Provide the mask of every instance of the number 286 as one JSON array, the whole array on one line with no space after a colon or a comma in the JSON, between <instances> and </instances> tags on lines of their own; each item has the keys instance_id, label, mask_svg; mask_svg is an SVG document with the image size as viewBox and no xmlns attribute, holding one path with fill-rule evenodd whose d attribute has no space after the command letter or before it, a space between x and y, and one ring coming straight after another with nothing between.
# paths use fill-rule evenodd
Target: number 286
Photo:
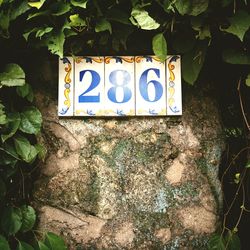
<instances>
[{"instance_id":1,"label":"number 286","mask_svg":"<svg viewBox=\"0 0 250 250\"><path fill-rule=\"evenodd\" d=\"M133 80L129 72L125 70L120 69L109 72L108 79L110 83L110 88L106 90L107 96L110 101L114 103L125 103L131 100L132 97L131 84L128 84ZM160 76L160 70L156 68L148 68L140 75L138 85L139 83L139 93L144 100L148 102L156 102L162 98L163 92L163 85L159 82ZM78 97L78 103L97 103L101 101L100 93L93 95L90 93L98 87L101 81L101 78L98 72L89 69L80 71L78 76L79 78L80 84L88 84L85 80L87 74L91 74L91 80L87 89L82 93ZM148 77L149 73L155 75L156 80L152 80L148 81ZM154 91L154 94L149 94L149 88L151 91L153 87ZM122 98L118 98L118 92L121 94Z\"/></svg>"}]
</instances>

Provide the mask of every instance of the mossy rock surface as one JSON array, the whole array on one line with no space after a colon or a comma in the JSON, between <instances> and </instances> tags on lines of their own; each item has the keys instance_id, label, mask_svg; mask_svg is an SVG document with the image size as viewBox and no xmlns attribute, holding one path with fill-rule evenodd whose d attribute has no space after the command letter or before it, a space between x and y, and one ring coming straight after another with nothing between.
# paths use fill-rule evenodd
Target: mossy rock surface
<instances>
[{"instance_id":1,"label":"mossy rock surface","mask_svg":"<svg viewBox=\"0 0 250 250\"><path fill-rule=\"evenodd\" d=\"M34 202L40 210L40 228L56 231L64 236L71 249L155 249L160 250L171 249L206 249L207 242L212 233L216 230L220 222L219 218L222 204L220 184L218 178L218 169L223 148L223 139L219 115L215 104L211 98L204 96L199 100L193 92L184 95L184 113L182 117L159 117L116 119L111 118L103 119L58 119L56 115L56 104L52 98L49 103L42 100L49 98L41 93L37 95L38 104L44 116L44 132L41 139L46 145L49 151L46 161L41 166L41 175L36 184L34 195Z\"/></svg>"}]
</instances>

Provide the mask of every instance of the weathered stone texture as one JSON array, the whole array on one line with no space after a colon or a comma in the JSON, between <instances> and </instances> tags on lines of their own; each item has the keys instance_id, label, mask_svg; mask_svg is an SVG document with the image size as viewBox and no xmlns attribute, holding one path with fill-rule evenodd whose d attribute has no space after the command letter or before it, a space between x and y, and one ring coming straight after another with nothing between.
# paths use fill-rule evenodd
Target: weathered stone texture
<instances>
[{"instance_id":1,"label":"weathered stone texture","mask_svg":"<svg viewBox=\"0 0 250 250\"><path fill-rule=\"evenodd\" d=\"M178 118L168 117L129 118L105 119L98 118L58 119L56 112L56 105L54 101L40 94L36 98L44 117L44 123L43 132L40 139L46 146L48 150L48 155L45 163L41 163L41 175L36 184L34 195L34 202L40 210L39 228L51 230L63 235L71 249L182 249L206 249L206 242L218 225L221 206L221 191L218 176L218 168L223 147L220 122L218 112L214 103L208 97L202 97L202 102L192 96L186 97L183 116Z\"/></svg>"}]
</instances>

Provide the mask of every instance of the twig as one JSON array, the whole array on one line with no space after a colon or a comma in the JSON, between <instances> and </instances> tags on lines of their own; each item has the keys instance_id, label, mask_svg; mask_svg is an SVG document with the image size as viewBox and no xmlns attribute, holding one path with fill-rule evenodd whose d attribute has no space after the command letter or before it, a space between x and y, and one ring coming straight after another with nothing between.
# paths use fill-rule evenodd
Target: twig
<instances>
[{"instance_id":1,"label":"twig","mask_svg":"<svg viewBox=\"0 0 250 250\"><path fill-rule=\"evenodd\" d=\"M242 100L240 89L241 85L241 77L238 82L238 86L237 88L239 95L240 104L243 117L246 124L248 130L250 131L250 126L249 124L246 116L245 113Z\"/></svg>"}]
</instances>

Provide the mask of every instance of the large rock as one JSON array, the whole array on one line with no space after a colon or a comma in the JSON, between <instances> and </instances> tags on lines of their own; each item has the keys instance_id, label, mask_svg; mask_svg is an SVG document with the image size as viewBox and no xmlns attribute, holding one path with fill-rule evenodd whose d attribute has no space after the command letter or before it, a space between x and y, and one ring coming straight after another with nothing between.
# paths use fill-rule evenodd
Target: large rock
<instances>
[{"instance_id":1,"label":"large rock","mask_svg":"<svg viewBox=\"0 0 250 250\"><path fill-rule=\"evenodd\" d=\"M183 116L178 118L168 117L129 118L105 119L97 118L57 119L56 103L44 95L38 94L37 101L44 118L44 126L40 141L46 145L48 153L45 163L41 163L41 175L36 183L34 195L34 202L40 210L39 228L53 231L63 235L71 249L176 249L206 249L206 243L219 224L219 217L221 209L221 191L218 176L218 171L223 145L219 115L216 106L210 98L203 96L195 97L191 95L185 97L184 110Z\"/></svg>"}]
</instances>

